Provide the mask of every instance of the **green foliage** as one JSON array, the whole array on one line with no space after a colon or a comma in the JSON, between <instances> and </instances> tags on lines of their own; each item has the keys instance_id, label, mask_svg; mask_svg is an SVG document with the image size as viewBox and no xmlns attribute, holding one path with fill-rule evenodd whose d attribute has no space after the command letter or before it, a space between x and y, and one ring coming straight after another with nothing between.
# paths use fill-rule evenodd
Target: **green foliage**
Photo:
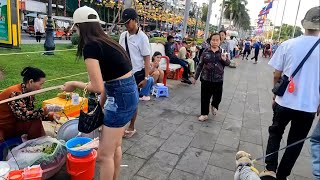
<instances>
[{"instance_id":1,"label":"green foliage","mask_svg":"<svg viewBox=\"0 0 320 180\"><path fill-rule=\"evenodd\" d=\"M71 39L72 46L73 45L78 45L79 41L79 37L77 33L73 33Z\"/></svg>"},{"instance_id":2,"label":"green foliage","mask_svg":"<svg viewBox=\"0 0 320 180\"><path fill-rule=\"evenodd\" d=\"M289 39L292 38L292 34L294 30L294 27L292 25L284 24L283 24L281 29L280 40L281 42ZM280 27L275 27L274 35L273 36L273 40L278 40L279 36L279 33ZM298 26L296 26L296 28L294 36L295 37L301 36L303 33L300 27Z\"/></svg>"},{"instance_id":3,"label":"green foliage","mask_svg":"<svg viewBox=\"0 0 320 180\"><path fill-rule=\"evenodd\" d=\"M202 15L201 20L202 22L206 22L207 20L208 8L208 4L203 4L202 9Z\"/></svg>"},{"instance_id":4,"label":"green foliage","mask_svg":"<svg viewBox=\"0 0 320 180\"><path fill-rule=\"evenodd\" d=\"M247 2L248 4L247 0L230 0L226 2L226 9L224 13L225 18L234 21L235 26L242 28L245 30L251 29L250 28L250 17L247 9L246 8Z\"/></svg>"},{"instance_id":5,"label":"green foliage","mask_svg":"<svg viewBox=\"0 0 320 180\"><path fill-rule=\"evenodd\" d=\"M68 49L71 46L67 44L56 44L56 50L69 50L67 51L57 52L52 56L46 56L41 54L43 53L24 54L24 52L35 52L43 49L43 45L37 45L21 45L21 50L13 49L0 49L0 68L4 73L4 80L0 80L0 91L8 87L22 82L22 77L19 75L24 67L29 66L36 67L42 69L46 74L46 79L49 80L72 75L80 73L86 72L85 64L84 64L83 60L76 60L76 49ZM86 74L76 76L67 78L48 82L45 82L44 87L50 87L59 85L63 85L67 81L79 81L88 82L88 75ZM55 90L40 94L36 96L36 103L38 107L42 105L42 101L55 97L60 90ZM1 56L1 54L8 54L10 53L22 53L20 54Z\"/></svg>"},{"instance_id":6,"label":"green foliage","mask_svg":"<svg viewBox=\"0 0 320 180\"><path fill-rule=\"evenodd\" d=\"M109 35L109 37L110 37L117 42L119 42L120 36L118 35Z\"/></svg>"}]
</instances>

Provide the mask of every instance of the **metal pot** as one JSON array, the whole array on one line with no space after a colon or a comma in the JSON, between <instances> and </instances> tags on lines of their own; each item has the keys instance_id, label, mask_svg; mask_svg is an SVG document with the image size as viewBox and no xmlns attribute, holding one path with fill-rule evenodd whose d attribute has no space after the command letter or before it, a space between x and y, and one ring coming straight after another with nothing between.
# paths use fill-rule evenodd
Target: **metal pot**
<instances>
[{"instance_id":1,"label":"metal pot","mask_svg":"<svg viewBox=\"0 0 320 180\"><path fill-rule=\"evenodd\" d=\"M77 118L74 119L71 119L69 120L60 127L57 133L57 139L60 140L64 140L65 142L79 135L78 127L79 119ZM82 133L81 133L80 137L87 137L92 138L92 139L100 136L100 133L97 128L96 130L88 134Z\"/></svg>"}]
</instances>

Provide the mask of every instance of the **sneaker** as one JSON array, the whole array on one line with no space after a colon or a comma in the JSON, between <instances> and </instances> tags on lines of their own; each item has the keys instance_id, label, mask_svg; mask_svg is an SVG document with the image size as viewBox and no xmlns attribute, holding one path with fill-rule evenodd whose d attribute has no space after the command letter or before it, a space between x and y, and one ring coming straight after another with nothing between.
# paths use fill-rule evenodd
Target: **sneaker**
<instances>
[{"instance_id":1,"label":"sneaker","mask_svg":"<svg viewBox=\"0 0 320 180\"><path fill-rule=\"evenodd\" d=\"M198 120L200 121L204 121L208 120L208 115L201 115Z\"/></svg>"},{"instance_id":2,"label":"sneaker","mask_svg":"<svg viewBox=\"0 0 320 180\"><path fill-rule=\"evenodd\" d=\"M253 64L257 64L256 60Z\"/></svg>"},{"instance_id":3,"label":"sneaker","mask_svg":"<svg viewBox=\"0 0 320 180\"><path fill-rule=\"evenodd\" d=\"M271 177L275 179L276 179L276 173L273 171L263 170L265 171L262 171L259 175L259 177Z\"/></svg>"}]
</instances>

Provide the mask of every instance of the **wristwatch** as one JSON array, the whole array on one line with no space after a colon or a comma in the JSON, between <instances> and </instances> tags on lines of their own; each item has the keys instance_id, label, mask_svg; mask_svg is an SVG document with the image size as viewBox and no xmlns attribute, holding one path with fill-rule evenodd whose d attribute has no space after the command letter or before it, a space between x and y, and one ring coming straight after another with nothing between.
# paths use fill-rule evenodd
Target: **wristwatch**
<instances>
[{"instance_id":1,"label":"wristwatch","mask_svg":"<svg viewBox=\"0 0 320 180\"><path fill-rule=\"evenodd\" d=\"M144 78L146 79L144 80L149 80L149 76Z\"/></svg>"}]
</instances>

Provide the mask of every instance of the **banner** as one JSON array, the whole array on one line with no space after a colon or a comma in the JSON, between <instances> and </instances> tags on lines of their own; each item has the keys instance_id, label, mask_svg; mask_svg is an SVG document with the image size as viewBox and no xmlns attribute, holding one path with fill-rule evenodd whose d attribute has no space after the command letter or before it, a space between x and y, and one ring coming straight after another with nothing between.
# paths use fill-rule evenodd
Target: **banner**
<instances>
[{"instance_id":1,"label":"banner","mask_svg":"<svg viewBox=\"0 0 320 180\"><path fill-rule=\"evenodd\" d=\"M0 0L0 43L11 44L11 23L10 6L10 0Z\"/></svg>"}]
</instances>

